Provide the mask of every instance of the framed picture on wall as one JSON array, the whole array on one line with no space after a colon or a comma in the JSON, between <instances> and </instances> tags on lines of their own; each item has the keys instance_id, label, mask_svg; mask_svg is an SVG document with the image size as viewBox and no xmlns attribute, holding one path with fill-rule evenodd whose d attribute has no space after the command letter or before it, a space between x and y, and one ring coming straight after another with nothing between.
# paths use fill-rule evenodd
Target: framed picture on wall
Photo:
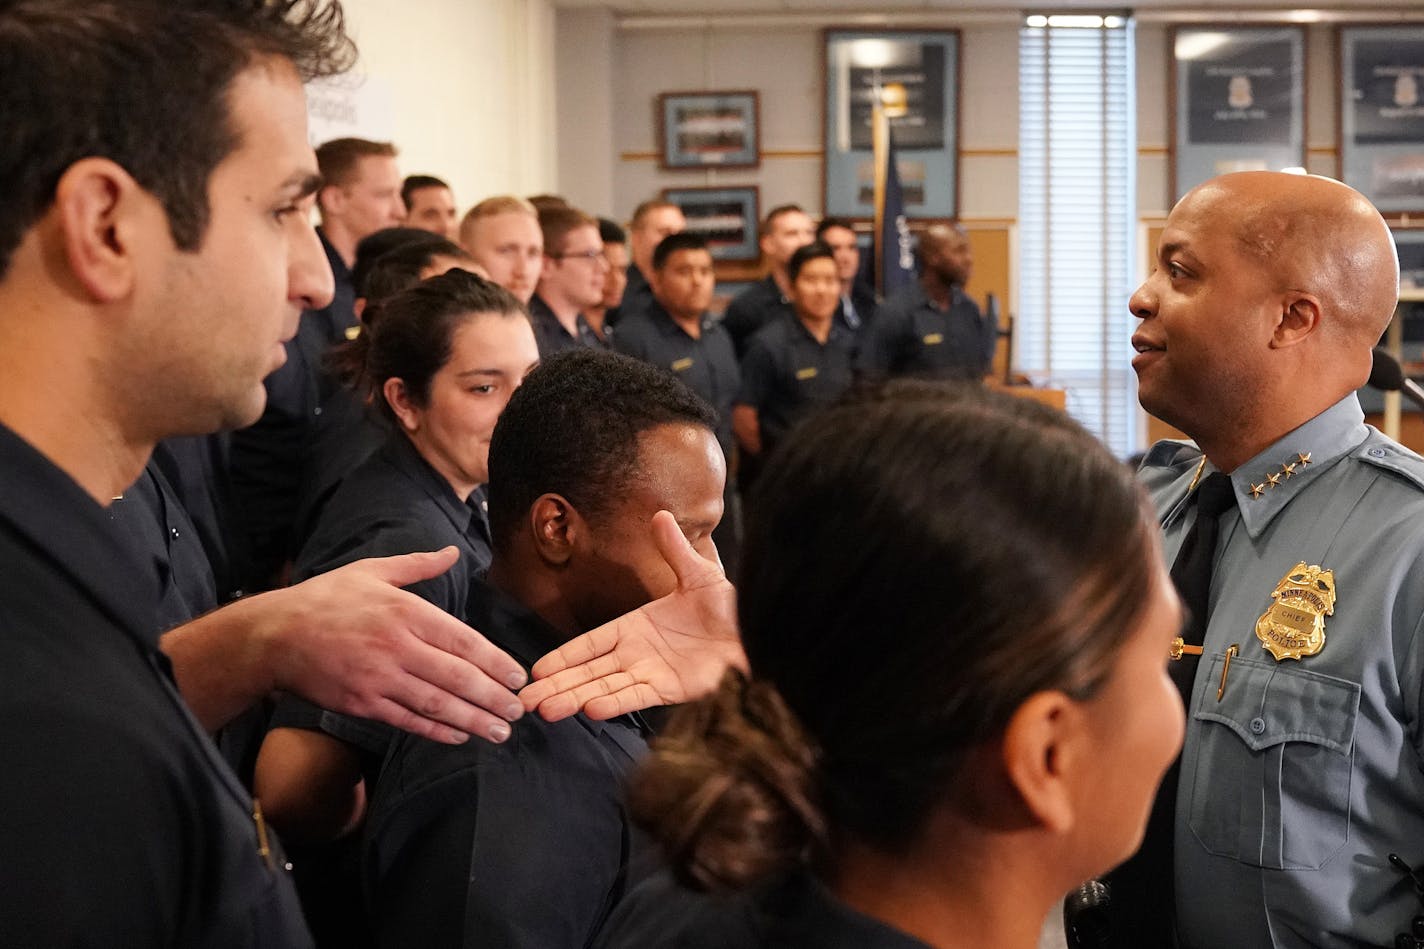
<instances>
[{"instance_id":1,"label":"framed picture on wall","mask_svg":"<svg viewBox=\"0 0 1424 949\"><path fill-rule=\"evenodd\" d=\"M910 30L878 31L831 29L824 32L825 87L824 94L824 207L827 215L865 219L873 216L874 162L872 143L872 113L876 99L901 106L889 121L907 218L949 218L958 214L960 34L953 30Z\"/></svg>"},{"instance_id":2,"label":"framed picture on wall","mask_svg":"<svg viewBox=\"0 0 1424 949\"><path fill-rule=\"evenodd\" d=\"M1369 197L1384 214L1424 211L1424 27L1393 25L1340 28L1341 98L1341 167L1343 180Z\"/></svg>"},{"instance_id":3,"label":"framed picture on wall","mask_svg":"<svg viewBox=\"0 0 1424 949\"><path fill-rule=\"evenodd\" d=\"M668 92L658 96L656 109L660 163L666 170L720 168L757 168L760 162L759 141L759 100L757 91L730 91L726 92Z\"/></svg>"},{"instance_id":4,"label":"framed picture on wall","mask_svg":"<svg viewBox=\"0 0 1424 949\"><path fill-rule=\"evenodd\" d=\"M1176 26L1169 35L1174 91L1174 132L1170 149L1171 188L1174 201L1195 186L1217 175L1237 171L1303 168L1305 164L1305 35L1299 26L1236 26L1226 27Z\"/></svg>"},{"instance_id":5,"label":"framed picture on wall","mask_svg":"<svg viewBox=\"0 0 1424 949\"><path fill-rule=\"evenodd\" d=\"M759 210L759 194L757 186L710 188L699 187L664 189L662 197L682 209L687 223L686 230L706 239L714 260L736 261L757 259L760 254L758 236Z\"/></svg>"}]
</instances>

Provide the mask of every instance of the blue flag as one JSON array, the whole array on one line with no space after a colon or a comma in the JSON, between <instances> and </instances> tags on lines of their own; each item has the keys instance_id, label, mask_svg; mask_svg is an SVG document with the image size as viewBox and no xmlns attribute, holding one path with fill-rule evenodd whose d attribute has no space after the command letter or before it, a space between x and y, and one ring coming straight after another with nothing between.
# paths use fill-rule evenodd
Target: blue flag
<instances>
[{"instance_id":1,"label":"blue flag","mask_svg":"<svg viewBox=\"0 0 1424 949\"><path fill-rule=\"evenodd\" d=\"M892 133L886 124L883 174L876 177L884 182L877 209L876 219L881 223L876 237L878 262L878 289L883 298L889 298L912 284L915 278L915 266L912 237L907 222Z\"/></svg>"}]
</instances>

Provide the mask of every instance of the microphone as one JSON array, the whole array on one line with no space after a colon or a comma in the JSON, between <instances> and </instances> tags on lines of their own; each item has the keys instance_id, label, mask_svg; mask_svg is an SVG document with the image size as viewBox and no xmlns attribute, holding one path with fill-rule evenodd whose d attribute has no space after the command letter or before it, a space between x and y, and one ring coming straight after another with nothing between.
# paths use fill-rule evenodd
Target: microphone
<instances>
[{"instance_id":1,"label":"microphone","mask_svg":"<svg viewBox=\"0 0 1424 949\"><path fill-rule=\"evenodd\" d=\"M1399 363L1393 356L1383 349L1377 347L1372 351L1373 363L1368 383L1372 387L1388 392L1399 391L1419 407L1424 408L1424 389L1413 380L1405 376Z\"/></svg>"},{"instance_id":2,"label":"microphone","mask_svg":"<svg viewBox=\"0 0 1424 949\"><path fill-rule=\"evenodd\" d=\"M1112 900L1109 886L1100 880L1094 879L1086 882L1067 894L1064 903L1063 912L1066 943L1069 949L1110 949L1114 943L1109 913Z\"/></svg>"}]
</instances>

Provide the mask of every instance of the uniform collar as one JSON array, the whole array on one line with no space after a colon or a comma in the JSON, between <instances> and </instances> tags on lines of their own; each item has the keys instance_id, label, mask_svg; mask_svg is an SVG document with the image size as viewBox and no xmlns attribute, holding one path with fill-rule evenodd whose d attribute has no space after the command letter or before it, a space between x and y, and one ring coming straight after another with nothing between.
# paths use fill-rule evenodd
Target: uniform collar
<instances>
[{"instance_id":1,"label":"uniform collar","mask_svg":"<svg viewBox=\"0 0 1424 949\"><path fill-rule=\"evenodd\" d=\"M1283 437L1236 469L1230 476L1244 525L1252 539L1258 538L1300 491L1364 441L1369 431L1356 395L1351 393L1331 407ZM1215 469L1208 462L1202 475Z\"/></svg>"},{"instance_id":2,"label":"uniform collar","mask_svg":"<svg viewBox=\"0 0 1424 949\"><path fill-rule=\"evenodd\" d=\"M925 290L922 281L917 280L912 284L913 292L912 299L916 307L923 307L931 310L936 313L947 313L968 298L962 288L957 285L951 287L949 305L948 310L940 310L932 301Z\"/></svg>"},{"instance_id":3,"label":"uniform collar","mask_svg":"<svg viewBox=\"0 0 1424 949\"><path fill-rule=\"evenodd\" d=\"M466 502L461 500L447 481L419 453L410 439L404 433L397 431L390 434L382 451L385 458L396 468L418 485L437 505L462 535L467 535L475 512Z\"/></svg>"},{"instance_id":4,"label":"uniform collar","mask_svg":"<svg viewBox=\"0 0 1424 949\"><path fill-rule=\"evenodd\" d=\"M569 637L563 635L539 615L519 601L482 578L471 578L467 599L465 622L505 651L528 670L542 656L564 644ZM595 734L602 734L611 722L617 722L642 733L648 728L637 713L618 717L607 722L589 719L580 712L575 717L583 727Z\"/></svg>"},{"instance_id":5,"label":"uniform collar","mask_svg":"<svg viewBox=\"0 0 1424 949\"><path fill-rule=\"evenodd\" d=\"M0 423L0 456L6 460L0 483L0 522L9 522L13 528L71 577L126 633L146 647L157 649L158 632L155 628L161 596L158 572L142 568L144 554L130 534L66 473L10 429Z\"/></svg>"},{"instance_id":6,"label":"uniform collar","mask_svg":"<svg viewBox=\"0 0 1424 949\"><path fill-rule=\"evenodd\" d=\"M532 318L537 322L543 324L547 330L556 332L569 339L581 341L585 335L594 332L581 313L576 314L576 322L577 336L569 333L547 302L543 300L539 295L535 294L531 299L529 306Z\"/></svg>"},{"instance_id":7,"label":"uniform collar","mask_svg":"<svg viewBox=\"0 0 1424 949\"><path fill-rule=\"evenodd\" d=\"M690 340L694 339L673 318L655 297L648 311L653 323L664 336L675 336L680 335ZM700 318L700 328L704 334L712 328L715 322L709 314L705 313Z\"/></svg>"},{"instance_id":8,"label":"uniform collar","mask_svg":"<svg viewBox=\"0 0 1424 949\"><path fill-rule=\"evenodd\" d=\"M819 348L831 345L844 337L848 331L845 327L843 322L839 321L833 316L830 325L830 331L824 344L815 337L800 319L793 313L791 319L792 331Z\"/></svg>"}]
</instances>

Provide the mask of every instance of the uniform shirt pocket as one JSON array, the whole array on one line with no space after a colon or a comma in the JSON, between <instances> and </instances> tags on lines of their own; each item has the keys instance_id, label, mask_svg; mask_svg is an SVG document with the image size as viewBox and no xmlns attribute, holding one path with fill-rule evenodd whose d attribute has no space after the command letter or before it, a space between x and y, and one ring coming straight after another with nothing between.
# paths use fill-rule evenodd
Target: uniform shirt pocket
<instances>
[{"instance_id":1,"label":"uniform shirt pocket","mask_svg":"<svg viewBox=\"0 0 1424 949\"><path fill-rule=\"evenodd\" d=\"M1348 839L1355 730L1361 690L1357 683L1300 669L1291 661L1279 663L1233 657L1221 701L1215 697L1222 673L1223 656L1214 656L1193 719L1200 724L1197 752L1190 766L1189 825L1194 835L1209 852L1255 866L1276 869L1319 869Z\"/></svg>"}]
</instances>

